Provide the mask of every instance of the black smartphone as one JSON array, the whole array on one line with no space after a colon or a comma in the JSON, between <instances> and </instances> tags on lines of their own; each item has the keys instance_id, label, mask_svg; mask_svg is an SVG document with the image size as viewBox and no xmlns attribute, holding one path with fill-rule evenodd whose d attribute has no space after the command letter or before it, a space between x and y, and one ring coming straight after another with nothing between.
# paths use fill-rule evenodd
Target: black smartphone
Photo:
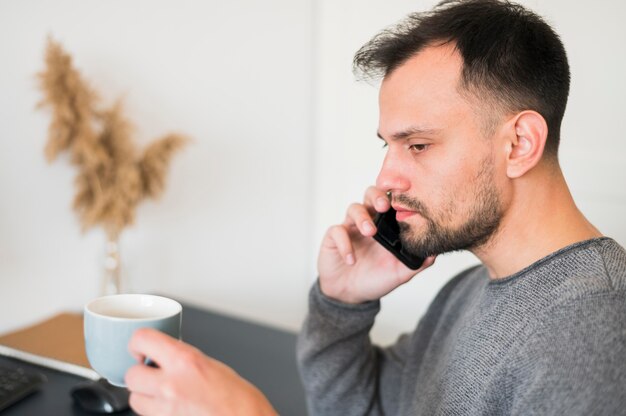
<instances>
[{"instance_id":1,"label":"black smartphone","mask_svg":"<svg viewBox=\"0 0 626 416\"><path fill-rule=\"evenodd\" d=\"M389 251L404 264L412 270L416 270L420 268L425 259L406 252L403 248L399 235L400 231L398 223L396 219L396 211L391 207L386 213L377 213L374 222L377 228L377 233L372 237Z\"/></svg>"}]
</instances>

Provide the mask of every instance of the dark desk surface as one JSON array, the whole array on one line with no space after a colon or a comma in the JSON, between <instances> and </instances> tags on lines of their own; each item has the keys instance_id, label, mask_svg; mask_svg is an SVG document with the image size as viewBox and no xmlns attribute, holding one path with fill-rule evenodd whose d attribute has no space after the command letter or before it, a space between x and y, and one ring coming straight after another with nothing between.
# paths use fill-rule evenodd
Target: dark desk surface
<instances>
[{"instance_id":1,"label":"dark desk surface","mask_svg":"<svg viewBox=\"0 0 626 416\"><path fill-rule=\"evenodd\" d=\"M182 336L184 341L197 347L208 355L229 365L243 377L259 388L268 398L278 412L284 416L306 415L304 392L298 375L295 360L295 350L296 334L275 329L225 316L188 305L183 303ZM34 415L70 415L81 416L92 415L81 410L73 404L70 394L71 387L84 380L80 377L20 362L0 356L0 364L32 368L44 373L49 380L40 391L1 412L1 416ZM134 415L132 411L115 415Z\"/></svg>"}]
</instances>

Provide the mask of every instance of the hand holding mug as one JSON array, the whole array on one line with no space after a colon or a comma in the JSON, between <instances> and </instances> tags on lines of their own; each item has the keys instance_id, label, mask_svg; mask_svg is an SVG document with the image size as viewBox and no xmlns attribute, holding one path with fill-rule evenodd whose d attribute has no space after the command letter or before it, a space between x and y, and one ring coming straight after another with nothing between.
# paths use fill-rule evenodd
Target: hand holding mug
<instances>
[{"instance_id":1,"label":"hand holding mug","mask_svg":"<svg viewBox=\"0 0 626 416\"><path fill-rule=\"evenodd\" d=\"M136 359L132 356L128 349L129 342L134 332L140 328L152 328L165 333L175 338L180 338L182 307L179 303L171 299L159 296L140 294L122 294L101 297L90 302L85 306L84 317L84 329L86 353L90 363L94 370L112 384L121 387L125 387L124 377L128 369L137 363Z\"/></svg>"},{"instance_id":2,"label":"hand holding mug","mask_svg":"<svg viewBox=\"0 0 626 416\"><path fill-rule=\"evenodd\" d=\"M129 403L137 413L144 415L230 415L273 416L278 415L270 403L258 389L240 376L232 369L223 363L209 357L194 347L162 333L148 328L136 331L131 340L129 349L139 363L146 357L151 357L159 366L155 368L139 364L131 368L126 375L126 384L131 393Z\"/></svg>"}]
</instances>

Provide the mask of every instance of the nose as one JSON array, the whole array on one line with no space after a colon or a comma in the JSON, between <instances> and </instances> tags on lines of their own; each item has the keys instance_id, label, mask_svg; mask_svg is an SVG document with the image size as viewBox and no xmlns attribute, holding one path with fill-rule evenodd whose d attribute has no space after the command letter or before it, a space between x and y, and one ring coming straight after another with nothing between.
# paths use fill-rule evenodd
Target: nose
<instances>
[{"instance_id":1,"label":"nose","mask_svg":"<svg viewBox=\"0 0 626 416\"><path fill-rule=\"evenodd\" d=\"M407 165L401 161L401 159L390 147L386 154L376 181L376 187L386 192L401 193L408 191L410 184L409 176L405 170Z\"/></svg>"}]
</instances>

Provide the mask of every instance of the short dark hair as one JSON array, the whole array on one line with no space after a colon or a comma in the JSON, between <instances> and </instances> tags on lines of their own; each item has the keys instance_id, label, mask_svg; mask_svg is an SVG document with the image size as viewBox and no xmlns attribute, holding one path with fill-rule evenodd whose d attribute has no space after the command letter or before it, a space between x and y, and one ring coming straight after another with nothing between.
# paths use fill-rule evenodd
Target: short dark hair
<instances>
[{"instance_id":1,"label":"short dark hair","mask_svg":"<svg viewBox=\"0 0 626 416\"><path fill-rule=\"evenodd\" d=\"M520 5L502 0L447 0L438 4L432 11L412 14L398 24L381 32L367 43L356 53L353 63L354 72L361 80L384 77L426 47L450 42L454 44L463 59L460 89L484 100L486 95L500 109L508 112L528 110L535 110L544 117L548 126L548 136L545 150L547 154L556 158L560 137L560 126L565 110L569 93L570 75L566 52L558 35L542 18Z\"/></svg>"}]
</instances>

